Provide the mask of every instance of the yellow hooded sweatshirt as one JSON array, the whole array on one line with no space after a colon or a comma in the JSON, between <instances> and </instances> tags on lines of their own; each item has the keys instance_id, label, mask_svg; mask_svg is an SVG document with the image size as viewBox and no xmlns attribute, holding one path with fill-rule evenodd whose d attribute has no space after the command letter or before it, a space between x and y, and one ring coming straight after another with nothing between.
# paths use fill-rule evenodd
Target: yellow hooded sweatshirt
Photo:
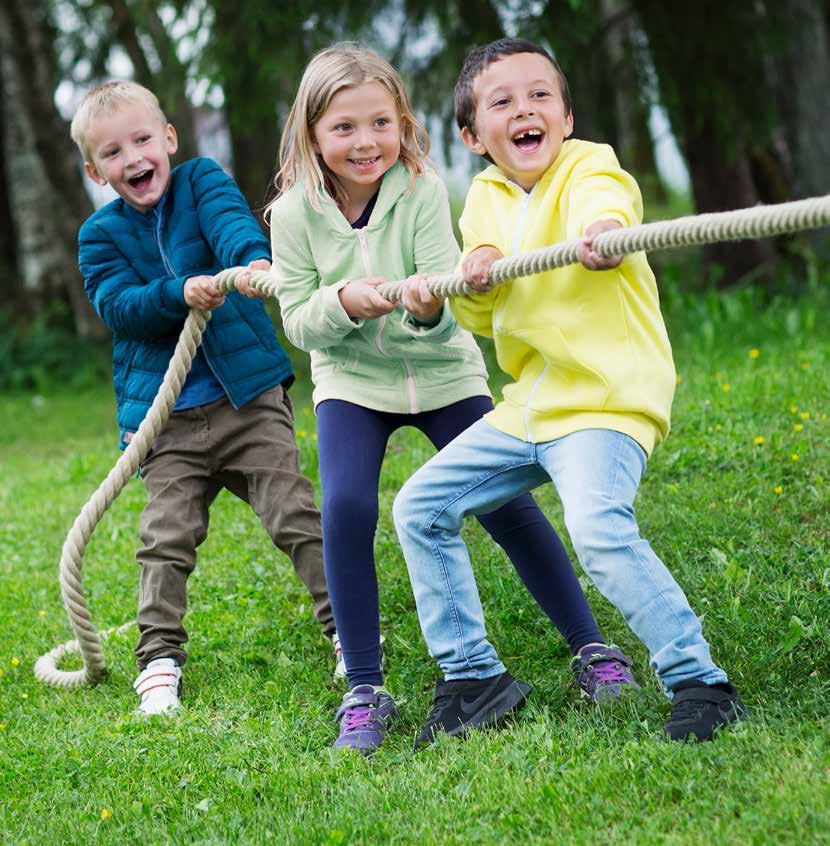
<instances>
[{"instance_id":1,"label":"yellow hooded sweatshirt","mask_svg":"<svg viewBox=\"0 0 830 846\"><path fill-rule=\"evenodd\" d=\"M490 424L509 435L534 443L550 441L583 429L611 429L630 435L649 454L668 434L676 378L669 340L660 311L656 281L643 252L627 256L615 270L590 271L578 264L510 281L487 293L454 297L450 305L460 324L476 333L494 338L499 366L515 380L504 389L504 398L486 418ZM628 227L642 221L642 201L636 181L621 168L611 147L579 140L566 140L557 158L529 194L507 178L495 164L478 175L470 188L460 222L465 255L481 245L494 245L506 256L581 237L590 223L611 218Z\"/></svg>"}]
</instances>

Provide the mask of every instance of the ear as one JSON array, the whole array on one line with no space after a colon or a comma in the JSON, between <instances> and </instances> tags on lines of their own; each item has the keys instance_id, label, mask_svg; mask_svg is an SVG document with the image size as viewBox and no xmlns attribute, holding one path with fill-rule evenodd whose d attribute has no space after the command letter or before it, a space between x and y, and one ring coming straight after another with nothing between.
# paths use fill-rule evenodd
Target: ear
<instances>
[{"instance_id":1,"label":"ear","mask_svg":"<svg viewBox=\"0 0 830 846\"><path fill-rule=\"evenodd\" d=\"M107 184L107 179L99 174L94 164L88 161L84 161L84 170L91 180L100 186L103 186Z\"/></svg>"},{"instance_id":2,"label":"ear","mask_svg":"<svg viewBox=\"0 0 830 846\"><path fill-rule=\"evenodd\" d=\"M573 114L571 110L567 116L565 122L565 130L564 137L566 138L570 137L573 131Z\"/></svg>"},{"instance_id":3,"label":"ear","mask_svg":"<svg viewBox=\"0 0 830 846\"><path fill-rule=\"evenodd\" d=\"M174 126L168 123L165 129L165 136L168 156L176 153L178 149L178 142L177 133Z\"/></svg>"},{"instance_id":4,"label":"ear","mask_svg":"<svg viewBox=\"0 0 830 846\"><path fill-rule=\"evenodd\" d=\"M486 148L479 140L473 131L468 126L461 129L461 138L466 147L473 152L479 155L485 155L487 152Z\"/></svg>"}]
</instances>

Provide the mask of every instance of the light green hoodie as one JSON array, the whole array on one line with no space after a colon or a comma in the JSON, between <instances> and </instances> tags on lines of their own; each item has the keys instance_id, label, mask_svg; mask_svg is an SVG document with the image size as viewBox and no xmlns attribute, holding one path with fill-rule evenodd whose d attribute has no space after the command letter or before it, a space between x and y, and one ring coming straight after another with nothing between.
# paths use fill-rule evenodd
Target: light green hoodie
<instances>
[{"instance_id":1,"label":"light green hoodie","mask_svg":"<svg viewBox=\"0 0 830 846\"><path fill-rule=\"evenodd\" d=\"M273 206L270 219L273 262L284 329L291 344L311 353L314 406L328 399L342 399L368 408L397 413L415 413L432 410L475 395L489 395L485 363L471 334L458 326L446 301L437 324L425 328L400 306L388 315L372 320L351 319L343 308L337 292L349 281L378 275L395 281L417 273L446 273L455 270L460 253L453 235L446 189L436 174L427 170L409 191L410 175L399 161L385 175L367 227L355 231L330 197L320 192L320 212L313 209L300 182L279 198Z\"/></svg>"}]
</instances>

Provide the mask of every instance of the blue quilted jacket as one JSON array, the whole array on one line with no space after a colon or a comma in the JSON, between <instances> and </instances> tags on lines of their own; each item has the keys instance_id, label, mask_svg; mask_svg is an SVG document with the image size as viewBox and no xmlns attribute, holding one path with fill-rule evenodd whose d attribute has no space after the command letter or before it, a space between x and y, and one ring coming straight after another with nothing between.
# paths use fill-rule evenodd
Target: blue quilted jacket
<instances>
[{"instance_id":1,"label":"blue quilted jacket","mask_svg":"<svg viewBox=\"0 0 830 846\"><path fill-rule=\"evenodd\" d=\"M155 209L143 215L119 198L97 211L82 226L79 235L79 262L86 294L113 335L113 377L121 435L137 430L158 391L189 309L183 297L184 282L193 275L212 275L227 267L246 265L255 259L270 258L270 247L233 180L214 161L198 157L172 170L170 187ZM235 406L240 407L272 387L294 381L291 366L261 300L248 298L232 291L222 306L215 310L203 336L202 347L209 366Z\"/></svg>"}]
</instances>

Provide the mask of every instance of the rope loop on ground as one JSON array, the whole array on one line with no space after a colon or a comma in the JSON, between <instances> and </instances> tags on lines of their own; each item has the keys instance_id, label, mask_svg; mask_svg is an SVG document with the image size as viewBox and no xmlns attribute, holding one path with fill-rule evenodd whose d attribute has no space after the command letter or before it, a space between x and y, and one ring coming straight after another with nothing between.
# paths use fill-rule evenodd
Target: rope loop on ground
<instances>
[{"instance_id":1,"label":"rope loop on ground","mask_svg":"<svg viewBox=\"0 0 830 846\"><path fill-rule=\"evenodd\" d=\"M63 599L76 639L58 646L35 662L35 677L52 686L74 688L97 683L107 673L100 636L92 622L81 580L83 556L96 525L138 469L173 410L211 314L194 308L189 314L155 400L124 453L79 513L64 543L60 564L60 582ZM770 237L830 225L830 195L782 204L687 217L604 232L594 237L594 249L603 256L626 255L642 251L651 252L666 248ZM577 263L579 239L498 260L489 271L492 287L513 279ZM277 285L272 273L233 267L217 274L214 280L222 293L232 292L242 274L249 274L253 288L276 298ZM431 276L427 282L432 293L445 297L472 292L459 273ZM382 284L376 289L391 302L400 302L402 280ZM65 655L81 653L84 669L73 671L60 670L57 665ZM129 622L115 631L131 626Z\"/></svg>"}]
</instances>

